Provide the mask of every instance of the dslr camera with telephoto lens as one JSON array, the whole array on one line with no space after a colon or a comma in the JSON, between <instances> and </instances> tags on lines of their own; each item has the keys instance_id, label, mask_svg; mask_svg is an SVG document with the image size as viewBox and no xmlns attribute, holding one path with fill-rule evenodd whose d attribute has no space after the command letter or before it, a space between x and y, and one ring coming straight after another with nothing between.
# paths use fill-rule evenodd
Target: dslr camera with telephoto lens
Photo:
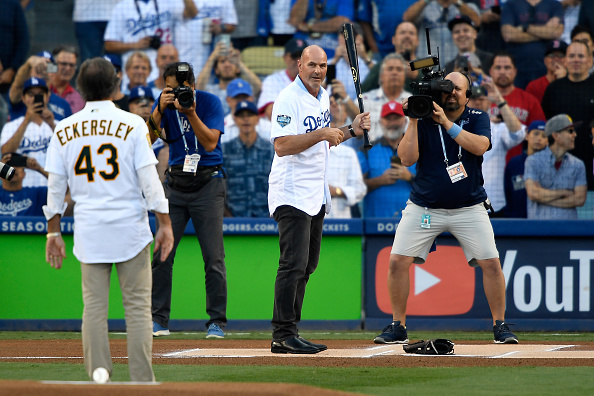
<instances>
[{"instance_id":1,"label":"dslr camera with telephoto lens","mask_svg":"<svg viewBox=\"0 0 594 396\"><path fill-rule=\"evenodd\" d=\"M411 118L419 119L431 117L433 110L433 101L442 106L442 93L452 93L454 89L454 85L452 81L444 79L445 71L440 69L439 56L439 48L438 51L438 56L431 56L429 34L429 29L426 29L427 48L429 53L428 57L413 60L409 63L411 71L421 70L423 74L421 81L414 81L409 84L415 94L408 98L408 109L405 110L405 115ZM434 66L438 66L438 70L433 70Z\"/></svg>"},{"instance_id":2,"label":"dslr camera with telephoto lens","mask_svg":"<svg viewBox=\"0 0 594 396\"><path fill-rule=\"evenodd\" d=\"M194 101L194 90L190 87L183 85L184 81L188 81L188 74L190 71L190 66L186 63L181 63L177 66L176 75L176 79L179 84L179 87L174 88L172 92L177 100L181 107L186 108L191 108ZM175 106L173 104L169 104L168 107L173 110L175 110Z\"/></svg>"}]
</instances>

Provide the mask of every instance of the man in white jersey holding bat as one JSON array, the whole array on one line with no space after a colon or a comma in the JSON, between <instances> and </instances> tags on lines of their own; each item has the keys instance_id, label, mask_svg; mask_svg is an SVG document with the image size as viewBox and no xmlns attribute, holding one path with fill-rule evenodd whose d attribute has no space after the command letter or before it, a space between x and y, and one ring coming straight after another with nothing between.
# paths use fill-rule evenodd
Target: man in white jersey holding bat
<instances>
[{"instance_id":1,"label":"man in white jersey holding bat","mask_svg":"<svg viewBox=\"0 0 594 396\"><path fill-rule=\"evenodd\" d=\"M65 256L65 245L60 233L60 220L65 208L64 197L68 187L75 204L74 254L81 264L83 302L82 335L86 370L91 379L95 368L105 368L111 377L113 367L110 355L107 320L111 269L115 262L122 293L128 337L129 372L131 381L155 381L151 365L152 345L151 289L152 281L150 246L153 238L148 222L147 209L155 212L160 225L155 240L155 249L160 249L164 260L172 249L173 237L168 211L168 203L158 177L155 165L157 161L148 140L148 128L141 117L116 108L111 99L117 84L116 71L109 61L102 58L94 58L83 62L77 81L78 88L87 103L83 110L63 120L57 125L49 146L46 163L48 178L48 205L43 207L48 223L46 259L53 268L60 269Z\"/></svg>"},{"instance_id":2,"label":"man in white jersey holding bat","mask_svg":"<svg viewBox=\"0 0 594 396\"><path fill-rule=\"evenodd\" d=\"M330 127L329 96L321 85L325 78L327 67L327 56L322 48L314 45L304 49L298 64L299 73L295 80L280 93L273 106L272 119L271 142L274 146L275 154L269 179L269 212L278 224L280 252L279 266L276 278L273 317L273 339L271 345L271 353L314 354L326 349L325 345L311 343L299 336L297 325L300 321L305 289L310 276L318 265L324 216L330 212L331 198L326 174L330 148L353 136L362 135L364 130L370 127L369 113L358 114L351 125L335 128Z\"/></svg>"}]
</instances>

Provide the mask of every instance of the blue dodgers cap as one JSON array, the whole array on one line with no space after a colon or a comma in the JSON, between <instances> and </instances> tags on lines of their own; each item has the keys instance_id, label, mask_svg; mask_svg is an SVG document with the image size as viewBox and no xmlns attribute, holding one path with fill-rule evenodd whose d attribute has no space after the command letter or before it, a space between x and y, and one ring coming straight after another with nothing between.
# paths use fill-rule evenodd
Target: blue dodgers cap
<instances>
[{"instance_id":1,"label":"blue dodgers cap","mask_svg":"<svg viewBox=\"0 0 594 396\"><path fill-rule=\"evenodd\" d=\"M139 86L131 89L129 96L129 101L131 101L137 99L149 99L154 101L154 97L150 88L145 86Z\"/></svg>"},{"instance_id":2,"label":"blue dodgers cap","mask_svg":"<svg viewBox=\"0 0 594 396\"><path fill-rule=\"evenodd\" d=\"M533 130L539 130L544 131L545 129L546 122L542 120L536 120L532 122L531 122L528 127L527 132L529 132Z\"/></svg>"},{"instance_id":3,"label":"blue dodgers cap","mask_svg":"<svg viewBox=\"0 0 594 396\"><path fill-rule=\"evenodd\" d=\"M245 94L249 96L253 96L253 92L251 87L249 83L242 79L234 79L228 84L227 89L227 97L234 97L241 94Z\"/></svg>"},{"instance_id":4,"label":"blue dodgers cap","mask_svg":"<svg viewBox=\"0 0 594 396\"><path fill-rule=\"evenodd\" d=\"M105 54L103 57L104 59L108 61L115 67L117 71L120 71L122 65L120 56L115 54Z\"/></svg>"},{"instance_id":5,"label":"blue dodgers cap","mask_svg":"<svg viewBox=\"0 0 594 396\"><path fill-rule=\"evenodd\" d=\"M42 57L48 59L53 63L56 63L52 55L49 51L42 51L36 54L36 56Z\"/></svg>"},{"instance_id":6,"label":"blue dodgers cap","mask_svg":"<svg viewBox=\"0 0 594 396\"><path fill-rule=\"evenodd\" d=\"M258 111L257 107L253 102L249 101L240 101L237 105L234 114L235 115L237 116L239 112L244 111L244 110L249 111L255 114L256 115L258 115Z\"/></svg>"},{"instance_id":7,"label":"blue dodgers cap","mask_svg":"<svg viewBox=\"0 0 594 396\"><path fill-rule=\"evenodd\" d=\"M49 92L49 90L46 83L43 79L33 77L25 81L23 88L23 93L27 92L30 89L35 87L39 87L45 90L45 92Z\"/></svg>"}]
</instances>

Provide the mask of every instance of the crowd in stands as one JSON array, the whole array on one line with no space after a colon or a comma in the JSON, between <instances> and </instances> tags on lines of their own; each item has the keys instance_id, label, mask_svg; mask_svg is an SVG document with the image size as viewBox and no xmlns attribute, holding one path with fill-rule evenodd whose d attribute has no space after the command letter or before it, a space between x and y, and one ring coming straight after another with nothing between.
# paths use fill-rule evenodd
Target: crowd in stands
<instances>
[{"instance_id":1,"label":"crowd in stands","mask_svg":"<svg viewBox=\"0 0 594 396\"><path fill-rule=\"evenodd\" d=\"M282 89L296 79L301 51L311 44L320 45L328 55L328 77L324 87L329 91L332 126L346 125L360 113L341 27L346 22L354 22L364 109L371 112L373 148L365 150L359 137L331 149L328 175L333 206L330 218L399 217L411 190L416 168L402 166L396 151L409 123L401 102L416 93L411 84L424 78L424 72L409 68L410 60L439 55L441 68L447 72L460 71L468 76L470 85L468 106L491 115L491 149L483 156L484 185L493 207L491 217L545 219L594 219L594 1L572 0L87 0L75 0L73 18L78 47L60 43L39 53L29 54L35 31L28 18L33 6L28 1L6 0L0 18L0 102L0 160L18 169L12 181L3 180L0 189L0 216L40 215L47 190L47 173L43 170L45 154L56 123L86 106L73 84L78 67L86 59L102 55L112 63L121 81L112 101L120 108L147 119L165 86L162 76L166 65L180 60L191 64L195 72L196 88L219 96L226 117L220 141L227 178L226 217L268 217L267 201L268 177L274 153L270 138L272 105ZM268 56L272 47L284 68L261 73L244 53L256 47ZM154 145L160 177L164 180L169 151L166 143L159 139ZM431 48L427 48L426 28L429 34Z\"/></svg>"}]
</instances>

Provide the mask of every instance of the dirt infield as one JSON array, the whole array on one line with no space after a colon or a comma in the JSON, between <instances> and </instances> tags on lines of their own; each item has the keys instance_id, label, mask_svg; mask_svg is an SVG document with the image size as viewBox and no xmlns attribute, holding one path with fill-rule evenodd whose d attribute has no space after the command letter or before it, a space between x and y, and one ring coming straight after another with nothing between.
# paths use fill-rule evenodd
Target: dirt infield
<instances>
[{"instance_id":1,"label":"dirt infield","mask_svg":"<svg viewBox=\"0 0 594 396\"><path fill-rule=\"evenodd\" d=\"M455 341L455 355L443 356L426 356L403 354L401 345L375 345L371 341L357 340L311 340L327 344L329 349L317 355L278 355L270 353L270 340L173 340L164 338L154 340L153 351L153 364L190 365L280 365L326 367L444 367L528 366L555 367L594 366L594 342L565 343L557 342L523 342L518 345L495 345L489 342ZM82 342L78 340L0 340L0 362L30 362L41 363L68 362L80 364L82 360ZM167 391L176 390L175 395L198 395L214 393L232 395L282 395L286 394L347 395L347 393L291 384L280 384L194 383L167 383ZM1 381L0 386L0 395L68 395L81 394L80 388L73 384L46 383L19 381ZM128 385L110 384L106 386L87 384L83 392L88 396L101 394L133 396L137 394L148 395L164 394L160 385ZM111 351L114 362L127 364L126 351L126 340L110 340Z\"/></svg>"}]
</instances>

